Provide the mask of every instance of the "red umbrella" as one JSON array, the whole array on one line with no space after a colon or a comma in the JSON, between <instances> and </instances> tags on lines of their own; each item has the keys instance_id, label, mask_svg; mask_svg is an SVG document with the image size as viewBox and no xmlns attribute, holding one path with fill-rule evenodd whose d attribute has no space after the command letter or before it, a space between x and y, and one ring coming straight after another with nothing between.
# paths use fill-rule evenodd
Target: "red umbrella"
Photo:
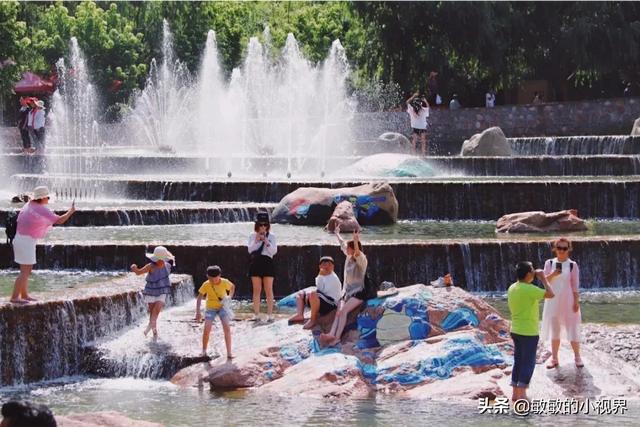
<instances>
[{"instance_id":1,"label":"red umbrella","mask_svg":"<svg viewBox=\"0 0 640 427\"><path fill-rule=\"evenodd\" d=\"M43 78L31 72L25 72L23 75L21 80L15 84L14 89L15 93L18 94L44 93L49 94L55 91L54 83L49 80Z\"/></svg>"}]
</instances>

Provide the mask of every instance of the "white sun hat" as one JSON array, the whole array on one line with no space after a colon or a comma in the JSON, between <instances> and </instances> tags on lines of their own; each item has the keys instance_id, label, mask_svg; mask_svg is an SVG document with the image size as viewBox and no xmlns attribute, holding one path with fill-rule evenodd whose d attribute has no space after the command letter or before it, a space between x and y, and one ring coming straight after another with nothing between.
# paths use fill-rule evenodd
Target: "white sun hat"
<instances>
[{"instance_id":1,"label":"white sun hat","mask_svg":"<svg viewBox=\"0 0 640 427\"><path fill-rule=\"evenodd\" d=\"M151 261L156 262L159 260L175 260L175 257L168 251L166 247L162 246L158 246L154 249L153 253L146 253L146 257L150 259Z\"/></svg>"},{"instance_id":2,"label":"white sun hat","mask_svg":"<svg viewBox=\"0 0 640 427\"><path fill-rule=\"evenodd\" d=\"M33 199L36 200L42 199L48 197L49 197L49 190L47 186L37 186L33 191Z\"/></svg>"}]
</instances>

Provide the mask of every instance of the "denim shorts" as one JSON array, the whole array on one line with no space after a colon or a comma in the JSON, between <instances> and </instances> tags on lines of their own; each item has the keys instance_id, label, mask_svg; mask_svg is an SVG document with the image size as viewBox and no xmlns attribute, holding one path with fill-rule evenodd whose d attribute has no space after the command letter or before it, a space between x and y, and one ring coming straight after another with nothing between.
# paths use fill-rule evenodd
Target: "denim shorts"
<instances>
[{"instance_id":1,"label":"denim shorts","mask_svg":"<svg viewBox=\"0 0 640 427\"><path fill-rule=\"evenodd\" d=\"M218 309L207 309L205 312L205 320L215 321L214 320L219 316L222 322L227 322L229 321L227 311L222 308Z\"/></svg>"}]
</instances>

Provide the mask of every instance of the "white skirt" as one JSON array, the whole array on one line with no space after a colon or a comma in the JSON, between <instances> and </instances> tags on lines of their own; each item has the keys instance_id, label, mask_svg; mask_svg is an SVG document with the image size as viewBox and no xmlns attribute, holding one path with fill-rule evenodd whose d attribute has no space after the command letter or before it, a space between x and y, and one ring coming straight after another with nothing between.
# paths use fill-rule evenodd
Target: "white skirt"
<instances>
[{"instance_id":1,"label":"white skirt","mask_svg":"<svg viewBox=\"0 0 640 427\"><path fill-rule=\"evenodd\" d=\"M32 237L20 234L16 234L16 235L13 241L13 245L14 259L15 263L22 265L36 265L36 249L37 239Z\"/></svg>"},{"instance_id":2,"label":"white skirt","mask_svg":"<svg viewBox=\"0 0 640 427\"><path fill-rule=\"evenodd\" d=\"M156 296L144 295L144 302L148 304L159 302L165 304L166 300L166 294L162 294L158 296Z\"/></svg>"}]
</instances>

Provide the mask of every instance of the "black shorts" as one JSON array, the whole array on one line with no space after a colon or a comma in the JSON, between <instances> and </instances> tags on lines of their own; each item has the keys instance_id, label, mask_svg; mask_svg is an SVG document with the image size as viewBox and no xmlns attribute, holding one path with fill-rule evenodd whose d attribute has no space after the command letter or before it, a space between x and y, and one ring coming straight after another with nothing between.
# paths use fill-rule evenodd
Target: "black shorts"
<instances>
[{"instance_id":1,"label":"black shorts","mask_svg":"<svg viewBox=\"0 0 640 427\"><path fill-rule=\"evenodd\" d=\"M418 135L427 134L427 129L420 129L412 128L412 134Z\"/></svg>"},{"instance_id":2,"label":"black shorts","mask_svg":"<svg viewBox=\"0 0 640 427\"><path fill-rule=\"evenodd\" d=\"M330 303L324 300L323 298L319 297L320 303L319 310L319 314L321 315L325 315L331 312L337 308L336 305Z\"/></svg>"},{"instance_id":3,"label":"black shorts","mask_svg":"<svg viewBox=\"0 0 640 427\"><path fill-rule=\"evenodd\" d=\"M261 255L252 257L249 268L249 277L275 277L275 265L273 260L271 257L264 255Z\"/></svg>"},{"instance_id":4,"label":"black shorts","mask_svg":"<svg viewBox=\"0 0 640 427\"><path fill-rule=\"evenodd\" d=\"M356 298L362 301L366 301L367 299L366 293L365 289L363 289L355 294L348 298ZM345 298L345 301L349 299L347 298Z\"/></svg>"}]
</instances>

